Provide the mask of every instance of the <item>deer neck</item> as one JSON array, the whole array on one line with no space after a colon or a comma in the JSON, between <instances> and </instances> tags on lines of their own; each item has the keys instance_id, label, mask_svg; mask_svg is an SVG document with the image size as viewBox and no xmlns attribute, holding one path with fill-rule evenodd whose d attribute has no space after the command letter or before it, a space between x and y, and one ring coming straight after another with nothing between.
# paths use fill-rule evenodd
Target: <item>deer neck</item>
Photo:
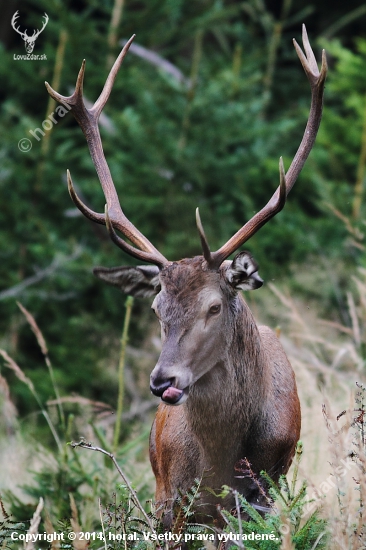
<instances>
[{"instance_id":1,"label":"deer neck","mask_svg":"<svg viewBox=\"0 0 366 550\"><path fill-rule=\"evenodd\" d=\"M269 372L267 366L267 361L258 329L251 313L241 296L237 296L237 301L234 305L236 310L230 330L231 337L228 342L223 359L214 365L212 369L192 386L188 400L184 405L188 424L203 449L206 456L206 462L212 465L219 462L223 465L223 457L239 453L243 442L251 427L263 410L263 405L267 398ZM234 433L242 433L242 438L233 437ZM218 450L222 448L222 457Z\"/></svg>"}]
</instances>

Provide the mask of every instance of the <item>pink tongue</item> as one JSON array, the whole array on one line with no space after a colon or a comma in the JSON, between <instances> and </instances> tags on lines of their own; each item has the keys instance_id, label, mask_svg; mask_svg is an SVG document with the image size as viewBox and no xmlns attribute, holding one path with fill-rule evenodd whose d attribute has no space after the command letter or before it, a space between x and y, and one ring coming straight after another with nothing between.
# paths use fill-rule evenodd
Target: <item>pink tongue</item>
<instances>
[{"instance_id":1,"label":"pink tongue","mask_svg":"<svg viewBox=\"0 0 366 550\"><path fill-rule=\"evenodd\" d=\"M167 402L176 403L179 399L183 393L183 391L171 386L165 390L162 396L162 399Z\"/></svg>"}]
</instances>

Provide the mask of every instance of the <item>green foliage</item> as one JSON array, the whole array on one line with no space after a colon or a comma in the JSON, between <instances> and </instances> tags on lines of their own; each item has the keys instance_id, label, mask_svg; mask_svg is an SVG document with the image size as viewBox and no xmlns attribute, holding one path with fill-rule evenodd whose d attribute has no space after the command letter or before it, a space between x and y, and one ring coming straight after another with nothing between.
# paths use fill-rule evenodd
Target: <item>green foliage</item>
<instances>
[{"instance_id":1,"label":"green foliage","mask_svg":"<svg viewBox=\"0 0 366 550\"><path fill-rule=\"evenodd\" d=\"M24 533L25 531L25 524L13 520L6 510L1 496L0 497L0 511L1 509L0 518L0 548L3 549L11 548L11 535L13 532Z\"/></svg>"},{"instance_id":2,"label":"green foliage","mask_svg":"<svg viewBox=\"0 0 366 550\"><path fill-rule=\"evenodd\" d=\"M225 532L229 534L240 535L237 539L238 542L229 548L233 549L238 547L240 542L249 550L272 550L279 549L285 537L288 536L297 550L309 550L315 548L320 549L325 548L328 539L326 521L320 517L320 509L315 509L308 497L306 483L302 483L299 489L296 489L298 468L302 453L302 445L300 441L297 447L294 472L290 485L285 476L281 476L278 486L265 472L261 472L262 480L269 486L269 493L273 499L272 510L263 517L242 495L235 491L233 493L239 509L247 515L249 521L244 521L237 513L234 515L225 510L220 511L226 523ZM255 535L265 535L273 537L267 540L253 540L253 533L255 539ZM259 480L252 476L254 482L261 488Z\"/></svg>"},{"instance_id":3,"label":"green foliage","mask_svg":"<svg viewBox=\"0 0 366 550\"><path fill-rule=\"evenodd\" d=\"M67 445L67 443L77 431L74 414L70 413L66 415L56 384L46 342L34 318L22 305L18 304L35 336L48 368L48 373L54 392L57 397L58 414L51 417L42 402L30 379L24 375L23 371L7 353L2 350L0 352L9 368L35 398L40 410L47 421L47 425L55 444L52 454L47 452L45 447L32 442L35 451L43 465L38 470L33 472L32 483L21 486L23 494L21 498L9 491L3 491L10 508L11 516L17 520L12 521L7 513L0 497L0 505L5 521L0 526L0 536L4 536L6 541L12 525L16 525L19 521L29 521L34 511L35 503L41 500L45 500L47 514L58 521L67 522L61 525L65 533L69 530L68 518L73 518L76 522L77 509L87 510L88 506L93 510L97 498L107 501L110 484L106 483L106 473L110 468L110 463L104 464L104 474L100 469L100 464L92 460L87 461L81 459L75 444ZM125 441L118 449L118 457L121 463L131 459L131 452L138 448L141 440L147 440L147 431L143 431L141 435L132 441ZM89 426L93 431L95 436L107 448L112 446L105 437L103 431L90 421ZM95 514L93 511L90 517L84 516L84 530L92 530L95 525ZM124 348L128 338L128 321L125 325ZM119 431L113 445L118 444L121 435ZM80 420L85 424L85 417L81 416ZM76 531L75 525L71 524L71 528ZM123 384L119 391L123 392ZM144 486L139 489L145 491Z\"/></svg>"},{"instance_id":4,"label":"green foliage","mask_svg":"<svg viewBox=\"0 0 366 550\"><path fill-rule=\"evenodd\" d=\"M24 521L29 519L35 504L41 496L46 500L48 512L54 517L60 519L70 517L69 495L72 494L78 506L87 504L86 500L94 504L98 495L106 496L103 481L101 477L98 465L92 463L85 467L76 450L65 451L64 456L54 455L52 464L48 464L46 458L41 469L37 472L33 472L32 483L21 487L28 500L27 504L24 497L20 498L8 492L4 493L11 506L11 514L15 517ZM87 497L83 492L84 487L88 487Z\"/></svg>"},{"instance_id":5,"label":"green foliage","mask_svg":"<svg viewBox=\"0 0 366 550\"><path fill-rule=\"evenodd\" d=\"M211 541L216 529L209 526L194 523L194 515L197 511L199 505L198 501L201 495L201 489L202 479L196 479L191 488L177 499L175 510L175 518L170 532L166 532L163 526L164 514L158 516L153 508L148 514L154 531L150 530L152 526L142 519L139 507L135 504L130 492L125 485L120 486L117 499L115 492L112 503L108 503L103 513L105 539L111 541L106 547L111 550L130 548L136 550L151 550L161 548L168 540L170 548L178 548L181 541L187 540L186 545L190 550L197 550L202 547L200 536L209 534Z\"/></svg>"},{"instance_id":6,"label":"green foliage","mask_svg":"<svg viewBox=\"0 0 366 550\"><path fill-rule=\"evenodd\" d=\"M171 529L173 534L181 535L185 532L195 532L189 529L194 526L189 525L194 516L198 501L201 495L201 490L202 478L196 478L192 486L184 495L180 495L177 500L175 514L174 522Z\"/></svg>"},{"instance_id":7,"label":"green foliage","mask_svg":"<svg viewBox=\"0 0 366 550\"><path fill-rule=\"evenodd\" d=\"M364 264L363 223L366 213L364 188L366 172L366 79L363 67L365 66L366 42L363 38L356 38L354 50L344 47L339 40L321 41L328 53L331 65L327 89L327 100L325 105L323 119L318 138L318 146L314 152L317 164L318 189L322 188L321 197L341 222L338 221L339 229L349 234L342 252L362 265ZM340 251L333 245L327 251L328 255L336 256Z\"/></svg>"},{"instance_id":8,"label":"green foliage","mask_svg":"<svg viewBox=\"0 0 366 550\"><path fill-rule=\"evenodd\" d=\"M149 532L149 524L140 517L138 511L132 500L127 487L120 484L117 497L117 493L113 493L113 501L106 505L103 515L104 517L104 528L105 538L110 541L107 545L108 549L114 550L118 548L133 548L137 550L142 550L149 547L145 542L143 534ZM149 517L154 517L151 513ZM135 541L139 538L139 542Z\"/></svg>"}]
</instances>

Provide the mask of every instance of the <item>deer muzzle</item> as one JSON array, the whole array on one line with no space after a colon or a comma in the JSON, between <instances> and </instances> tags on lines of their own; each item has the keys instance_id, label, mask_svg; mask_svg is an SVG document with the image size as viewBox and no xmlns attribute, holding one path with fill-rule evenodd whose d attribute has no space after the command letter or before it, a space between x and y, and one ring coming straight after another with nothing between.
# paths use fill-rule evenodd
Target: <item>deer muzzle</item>
<instances>
[{"instance_id":1,"label":"deer muzzle","mask_svg":"<svg viewBox=\"0 0 366 550\"><path fill-rule=\"evenodd\" d=\"M176 405L181 404L185 401L189 391L189 387L183 389L179 389L174 386L175 379L163 380L156 378L155 379L152 374L151 378L150 389L153 394L161 398L164 403L171 405Z\"/></svg>"}]
</instances>

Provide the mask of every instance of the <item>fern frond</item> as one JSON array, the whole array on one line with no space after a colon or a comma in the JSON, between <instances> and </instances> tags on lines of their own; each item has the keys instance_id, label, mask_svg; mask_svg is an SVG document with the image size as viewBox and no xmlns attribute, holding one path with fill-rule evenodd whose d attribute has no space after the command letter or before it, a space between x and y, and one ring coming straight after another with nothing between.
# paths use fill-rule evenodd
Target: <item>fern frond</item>
<instances>
[{"instance_id":1,"label":"fern frond","mask_svg":"<svg viewBox=\"0 0 366 550\"><path fill-rule=\"evenodd\" d=\"M241 508L260 526L264 528L266 527L266 522L256 509L249 503L248 502L245 497L239 494L238 495L239 499Z\"/></svg>"},{"instance_id":2,"label":"fern frond","mask_svg":"<svg viewBox=\"0 0 366 550\"><path fill-rule=\"evenodd\" d=\"M201 478L195 478L193 485L188 489L184 495L180 496L177 500L178 506L178 510L176 514L175 520L172 527L171 532L178 535L182 534L187 526L189 519L193 517L194 513L194 508L197 502L201 495L202 476Z\"/></svg>"}]
</instances>

